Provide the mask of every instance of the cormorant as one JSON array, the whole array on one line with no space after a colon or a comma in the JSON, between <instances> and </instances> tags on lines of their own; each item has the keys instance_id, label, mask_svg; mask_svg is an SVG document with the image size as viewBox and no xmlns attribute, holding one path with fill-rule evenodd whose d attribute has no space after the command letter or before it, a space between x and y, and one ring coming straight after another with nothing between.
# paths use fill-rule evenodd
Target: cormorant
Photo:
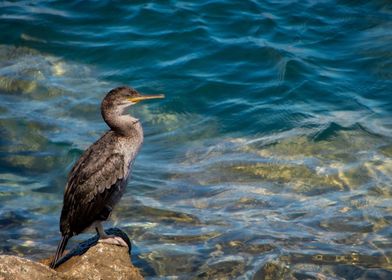
<instances>
[{"instance_id":1,"label":"cormorant","mask_svg":"<svg viewBox=\"0 0 392 280\"><path fill-rule=\"evenodd\" d=\"M50 267L54 268L63 252L69 239L91 227L95 228L101 240L113 237L105 234L101 222L106 220L115 205L120 199L124 191L136 156L143 142L143 131L139 120L125 113L126 108L143 100L159 98L164 98L164 95L142 95L132 88L126 87L119 87L112 90L106 95L101 104L101 113L104 120L110 128L103 136L86 150L70 171L65 189L63 206L60 221L60 229L62 237ZM111 239L111 243L127 246L121 238Z\"/></svg>"}]
</instances>

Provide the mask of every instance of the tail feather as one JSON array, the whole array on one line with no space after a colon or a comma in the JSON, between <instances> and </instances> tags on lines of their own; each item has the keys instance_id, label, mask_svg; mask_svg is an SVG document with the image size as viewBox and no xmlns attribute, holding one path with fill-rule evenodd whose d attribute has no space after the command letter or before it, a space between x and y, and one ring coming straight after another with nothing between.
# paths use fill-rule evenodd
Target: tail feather
<instances>
[{"instance_id":1,"label":"tail feather","mask_svg":"<svg viewBox=\"0 0 392 280\"><path fill-rule=\"evenodd\" d=\"M50 268L54 269L56 266L59 259L62 255L64 251L70 237L67 235L63 236L57 248L57 250L55 256L50 265Z\"/></svg>"}]
</instances>

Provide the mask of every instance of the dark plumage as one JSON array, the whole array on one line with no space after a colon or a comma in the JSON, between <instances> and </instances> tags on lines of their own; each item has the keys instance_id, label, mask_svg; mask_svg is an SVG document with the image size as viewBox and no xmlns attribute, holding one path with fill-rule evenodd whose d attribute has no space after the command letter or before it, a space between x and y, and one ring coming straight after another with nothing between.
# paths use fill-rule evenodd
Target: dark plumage
<instances>
[{"instance_id":1,"label":"dark plumage","mask_svg":"<svg viewBox=\"0 0 392 280\"><path fill-rule=\"evenodd\" d=\"M60 230L62 234L62 239L58 246L55 257L50 265L53 269L64 250L69 238L82 232L93 225L102 239L107 237L100 223L108 218L113 208L120 199L125 189L133 163L143 141L143 131L139 120L123 113L126 108L142 100L157 98L163 98L163 95L142 96L136 90L126 87L120 87L110 91L103 100L101 106L101 112L104 119L110 128L101 138L87 149L73 167L69 174L64 195L64 202L60 220Z\"/></svg>"}]
</instances>

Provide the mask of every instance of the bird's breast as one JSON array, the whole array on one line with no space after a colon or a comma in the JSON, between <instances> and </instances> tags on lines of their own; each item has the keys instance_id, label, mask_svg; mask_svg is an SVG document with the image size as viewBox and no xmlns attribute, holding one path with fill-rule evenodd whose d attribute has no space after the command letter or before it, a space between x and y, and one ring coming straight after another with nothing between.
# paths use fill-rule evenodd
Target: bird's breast
<instances>
[{"instance_id":1,"label":"bird's breast","mask_svg":"<svg viewBox=\"0 0 392 280\"><path fill-rule=\"evenodd\" d=\"M143 141L143 132L140 126L140 130L136 131L135 133L128 137L122 137L116 146L117 146L115 152L116 152L123 155L124 157L124 170L125 178L129 178L128 177L132 169L133 162L134 162L137 155L142 145Z\"/></svg>"}]
</instances>

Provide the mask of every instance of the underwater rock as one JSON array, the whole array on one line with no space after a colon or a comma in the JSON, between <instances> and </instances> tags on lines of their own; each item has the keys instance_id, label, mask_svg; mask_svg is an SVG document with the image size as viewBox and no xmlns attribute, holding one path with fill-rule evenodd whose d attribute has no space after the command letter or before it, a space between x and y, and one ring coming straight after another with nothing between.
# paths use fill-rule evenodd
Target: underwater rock
<instances>
[{"instance_id":1,"label":"underwater rock","mask_svg":"<svg viewBox=\"0 0 392 280\"><path fill-rule=\"evenodd\" d=\"M14 256L0 255L0 280L7 279L57 279L61 280L94 279L111 279L140 280L144 279L137 268L132 265L130 257L130 249L111 244L101 243L97 243L98 235L81 243L59 261L59 265L54 271L48 267L51 259L45 259L41 263ZM117 229L111 229L106 231L107 234L114 234L123 238L131 248L129 239L123 232Z\"/></svg>"}]
</instances>

